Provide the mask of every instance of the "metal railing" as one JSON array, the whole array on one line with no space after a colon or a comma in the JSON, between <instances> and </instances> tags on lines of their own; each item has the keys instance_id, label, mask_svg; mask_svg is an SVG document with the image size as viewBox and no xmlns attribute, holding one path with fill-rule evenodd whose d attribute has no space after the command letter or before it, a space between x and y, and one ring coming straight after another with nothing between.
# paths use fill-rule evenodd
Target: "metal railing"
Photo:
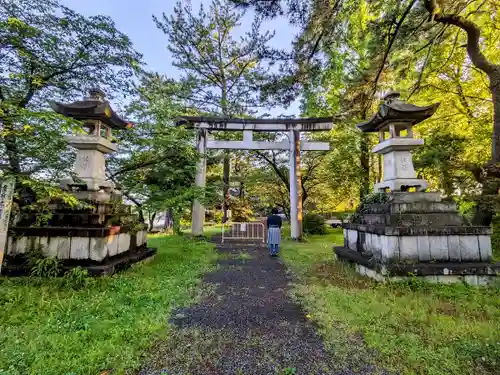
<instances>
[{"instance_id":1,"label":"metal railing","mask_svg":"<svg viewBox=\"0 0 500 375\"><path fill-rule=\"evenodd\" d=\"M235 222L223 224L222 229L222 244L227 240L255 240L262 241L262 243L266 243L265 235L266 233L264 224L259 222Z\"/></svg>"}]
</instances>

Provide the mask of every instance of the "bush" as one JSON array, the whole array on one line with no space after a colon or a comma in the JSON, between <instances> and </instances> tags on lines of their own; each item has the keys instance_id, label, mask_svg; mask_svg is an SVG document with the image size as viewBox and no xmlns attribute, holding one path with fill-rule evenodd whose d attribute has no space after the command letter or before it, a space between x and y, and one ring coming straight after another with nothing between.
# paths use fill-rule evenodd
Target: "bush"
<instances>
[{"instance_id":1,"label":"bush","mask_svg":"<svg viewBox=\"0 0 500 375\"><path fill-rule=\"evenodd\" d=\"M309 234L314 234L323 235L327 233L327 230L325 224L325 220L322 216L315 214L308 214L304 216L303 227L304 233Z\"/></svg>"},{"instance_id":2,"label":"bush","mask_svg":"<svg viewBox=\"0 0 500 375\"><path fill-rule=\"evenodd\" d=\"M234 222L250 222L253 216L253 211L250 205L246 200L240 199L236 199L231 202L231 209L232 215L231 220Z\"/></svg>"},{"instance_id":3,"label":"bush","mask_svg":"<svg viewBox=\"0 0 500 375\"><path fill-rule=\"evenodd\" d=\"M32 267L31 270L31 275L38 277L56 277L60 274L62 269L60 261L54 257L38 259Z\"/></svg>"},{"instance_id":4,"label":"bush","mask_svg":"<svg viewBox=\"0 0 500 375\"><path fill-rule=\"evenodd\" d=\"M66 271L64 275L65 286L75 289L79 289L84 287L90 284L94 281L89 275L88 271L79 266Z\"/></svg>"}]
</instances>

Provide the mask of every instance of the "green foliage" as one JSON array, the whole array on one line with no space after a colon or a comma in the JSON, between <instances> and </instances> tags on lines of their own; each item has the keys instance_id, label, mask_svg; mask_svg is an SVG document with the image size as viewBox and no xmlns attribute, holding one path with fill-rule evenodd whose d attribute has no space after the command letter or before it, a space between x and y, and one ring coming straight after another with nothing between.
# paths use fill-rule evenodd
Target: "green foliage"
<instances>
[{"instance_id":1,"label":"green foliage","mask_svg":"<svg viewBox=\"0 0 500 375\"><path fill-rule=\"evenodd\" d=\"M496 260L500 260L500 215L497 214L493 219L492 223L493 233L491 237L491 242L493 254L493 258Z\"/></svg>"},{"instance_id":2,"label":"green foliage","mask_svg":"<svg viewBox=\"0 0 500 375\"><path fill-rule=\"evenodd\" d=\"M230 3L224 0L212 0L207 11L202 6L196 14L190 4L177 2L170 17L164 14L160 17L154 16L154 20L158 28L168 36L168 48L173 57L173 65L185 73L180 82L190 94L181 97L189 107L203 113L220 114L224 116L248 115L252 108L261 104L256 89L265 79L267 70L260 55L273 34L269 32L260 33L261 20L256 20L252 23L250 31L237 39L234 36L234 31L243 20L244 13L235 9Z\"/></svg>"},{"instance_id":3,"label":"green foliage","mask_svg":"<svg viewBox=\"0 0 500 375\"><path fill-rule=\"evenodd\" d=\"M442 188L446 196L451 197L455 192L455 188L463 184L462 181L466 174L463 170L466 163L462 158L465 148L465 144L466 138L460 135L451 133L443 133L439 130L428 135L428 139L424 146L416 151L414 158L414 162L415 168L420 169L425 177L431 180L435 180L438 186Z\"/></svg>"},{"instance_id":4,"label":"green foliage","mask_svg":"<svg viewBox=\"0 0 500 375\"><path fill-rule=\"evenodd\" d=\"M353 223L359 223L360 218L362 213L372 204L383 204L387 202L389 198L389 195L385 193L371 193L364 196L359 205L356 209L354 213L351 214L348 218L349 221Z\"/></svg>"},{"instance_id":5,"label":"green foliage","mask_svg":"<svg viewBox=\"0 0 500 375\"><path fill-rule=\"evenodd\" d=\"M64 277L65 285L70 288L77 289L92 285L94 279L90 277L88 271L82 267L78 266L69 270L64 273Z\"/></svg>"},{"instance_id":6,"label":"green foliage","mask_svg":"<svg viewBox=\"0 0 500 375\"><path fill-rule=\"evenodd\" d=\"M231 209L232 215L231 220L234 222L250 222L253 217L253 213L252 209L247 201L242 199L235 199L231 201Z\"/></svg>"},{"instance_id":7,"label":"green foliage","mask_svg":"<svg viewBox=\"0 0 500 375\"><path fill-rule=\"evenodd\" d=\"M304 215L303 222L303 230L305 234L315 235L323 235L327 233L326 225L325 224L325 220L322 216L315 214L308 214Z\"/></svg>"},{"instance_id":8,"label":"green foliage","mask_svg":"<svg viewBox=\"0 0 500 375\"><path fill-rule=\"evenodd\" d=\"M282 370L282 375L295 375L297 373L296 368L287 367Z\"/></svg>"},{"instance_id":9,"label":"green foliage","mask_svg":"<svg viewBox=\"0 0 500 375\"><path fill-rule=\"evenodd\" d=\"M120 152L109 159L108 163L111 179L118 183L122 188L126 197L135 204L141 220L172 208L174 219L184 209L191 205L193 198L203 196L203 191L193 188L196 166L199 156L192 145L194 134L188 130L172 126L172 120L180 115L181 106L165 92L169 90L170 83L163 78L153 75L143 75L138 96L128 107L128 112L131 117L136 118L136 126L128 131L119 134Z\"/></svg>"},{"instance_id":10,"label":"green foliage","mask_svg":"<svg viewBox=\"0 0 500 375\"><path fill-rule=\"evenodd\" d=\"M411 374L460 375L492 375L497 373L500 360L499 342L500 334L496 328L500 323L499 286L473 287L461 284L452 285L432 284L414 278L398 283L377 283L354 272L352 268L343 263L332 260L331 247L333 243L340 245L344 242L341 230L333 230L329 236L312 236L307 243L284 243L282 257L298 277L294 292L316 325L327 346L340 361L367 359L369 355L377 363L398 373ZM361 333L364 345L358 344Z\"/></svg>"},{"instance_id":11,"label":"green foliage","mask_svg":"<svg viewBox=\"0 0 500 375\"><path fill-rule=\"evenodd\" d=\"M56 277L60 274L62 269L60 260L55 257L46 257L48 258L37 259L31 268L31 275L37 277Z\"/></svg>"},{"instance_id":12,"label":"green foliage","mask_svg":"<svg viewBox=\"0 0 500 375\"><path fill-rule=\"evenodd\" d=\"M66 374L98 374L111 367L117 374L129 369L136 369L141 363L142 355L159 335L166 335L167 321L173 309L192 302L193 294L202 273L212 268L215 255L211 245L204 242L195 242L177 237L154 236L147 242L158 249L158 254L151 263L134 265L131 269L112 276L100 277L82 287L68 287L69 278L83 282L84 274L79 269L64 278L44 279L42 283L33 278L3 278L0 296L2 328L0 333L3 349L0 353L0 368L10 375L39 374L53 375Z\"/></svg>"},{"instance_id":13,"label":"green foliage","mask_svg":"<svg viewBox=\"0 0 500 375\"><path fill-rule=\"evenodd\" d=\"M135 51L129 38L115 29L113 20L106 16L85 17L60 4L57 0L0 0L0 28L1 50L0 69L3 73L0 82L0 121L2 125L0 136L0 164L6 164L11 172L30 178L57 181L69 172L74 155L68 151L63 136L74 127L75 123L56 114L48 107L48 100L60 99L66 101L81 95L82 91L98 85L112 95L132 90L132 77L140 69L141 55Z\"/></svg>"},{"instance_id":14,"label":"green foliage","mask_svg":"<svg viewBox=\"0 0 500 375\"><path fill-rule=\"evenodd\" d=\"M26 254L27 260L27 268L31 270L35 267L38 262L44 259L43 250L43 248L39 245L35 245L37 246L30 246L27 250Z\"/></svg>"}]
</instances>

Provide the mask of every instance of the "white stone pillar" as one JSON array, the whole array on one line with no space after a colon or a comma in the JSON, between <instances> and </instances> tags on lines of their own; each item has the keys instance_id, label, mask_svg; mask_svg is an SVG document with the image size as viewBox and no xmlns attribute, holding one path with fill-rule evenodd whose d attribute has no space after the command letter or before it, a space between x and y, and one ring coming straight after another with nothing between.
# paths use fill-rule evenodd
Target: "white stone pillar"
<instances>
[{"instance_id":1,"label":"white stone pillar","mask_svg":"<svg viewBox=\"0 0 500 375\"><path fill-rule=\"evenodd\" d=\"M207 137L207 133L206 129L199 129L197 135L197 149L202 158L198 161L196 177L195 178L195 183L196 187L204 189L206 185L206 153ZM205 209L200 200L196 199L193 204L192 213L192 235L199 236L203 234L204 221L205 213Z\"/></svg>"},{"instance_id":2,"label":"white stone pillar","mask_svg":"<svg viewBox=\"0 0 500 375\"><path fill-rule=\"evenodd\" d=\"M296 142L296 135L301 133L290 131L289 133L290 155L289 154L290 164L290 178L289 182L290 186L290 215L291 233L291 237L294 241L300 239L300 231L298 213L298 196L297 173L297 166L296 159L297 155Z\"/></svg>"},{"instance_id":3,"label":"white stone pillar","mask_svg":"<svg viewBox=\"0 0 500 375\"><path fill-rule=\"evenodd\" d=\"M11 209L15 186L15 179L10 177L8 178L2 177L2 181L0 181L0 273L1 271L1 267L3 262L4 254L6 250L6 245L8 237L8 229Z\"/></svg>"}]
</instances>

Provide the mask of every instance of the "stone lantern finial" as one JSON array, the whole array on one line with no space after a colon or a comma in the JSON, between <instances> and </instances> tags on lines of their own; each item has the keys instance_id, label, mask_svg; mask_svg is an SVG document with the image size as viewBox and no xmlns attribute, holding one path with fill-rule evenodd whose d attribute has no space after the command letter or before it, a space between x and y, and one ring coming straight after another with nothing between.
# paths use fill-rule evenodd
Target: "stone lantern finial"
<instances>
[{"instance_id":1,"label":"stone lantern finial","mask_svg":"<svg viewBox=\"0 0 500 375\"><path fill-rule=\"evenodd\" d=\"M390 91L390 92L386 94L383 98L384 102L387 104L389 104L395 100L398 100L400 97L400 93L395 91Z\"/></svg>"},{"instance_id":2,"label":"stone lantern finial","mask_svg":"<svg viewBox=\"0 0 500 375\"><path fill-rule=\"evenodd\" d=\"M100 89L96 87L89 90L89 99L96 100L103 102L105 99L105 93Z\"/></svg>"}]
</instances>

